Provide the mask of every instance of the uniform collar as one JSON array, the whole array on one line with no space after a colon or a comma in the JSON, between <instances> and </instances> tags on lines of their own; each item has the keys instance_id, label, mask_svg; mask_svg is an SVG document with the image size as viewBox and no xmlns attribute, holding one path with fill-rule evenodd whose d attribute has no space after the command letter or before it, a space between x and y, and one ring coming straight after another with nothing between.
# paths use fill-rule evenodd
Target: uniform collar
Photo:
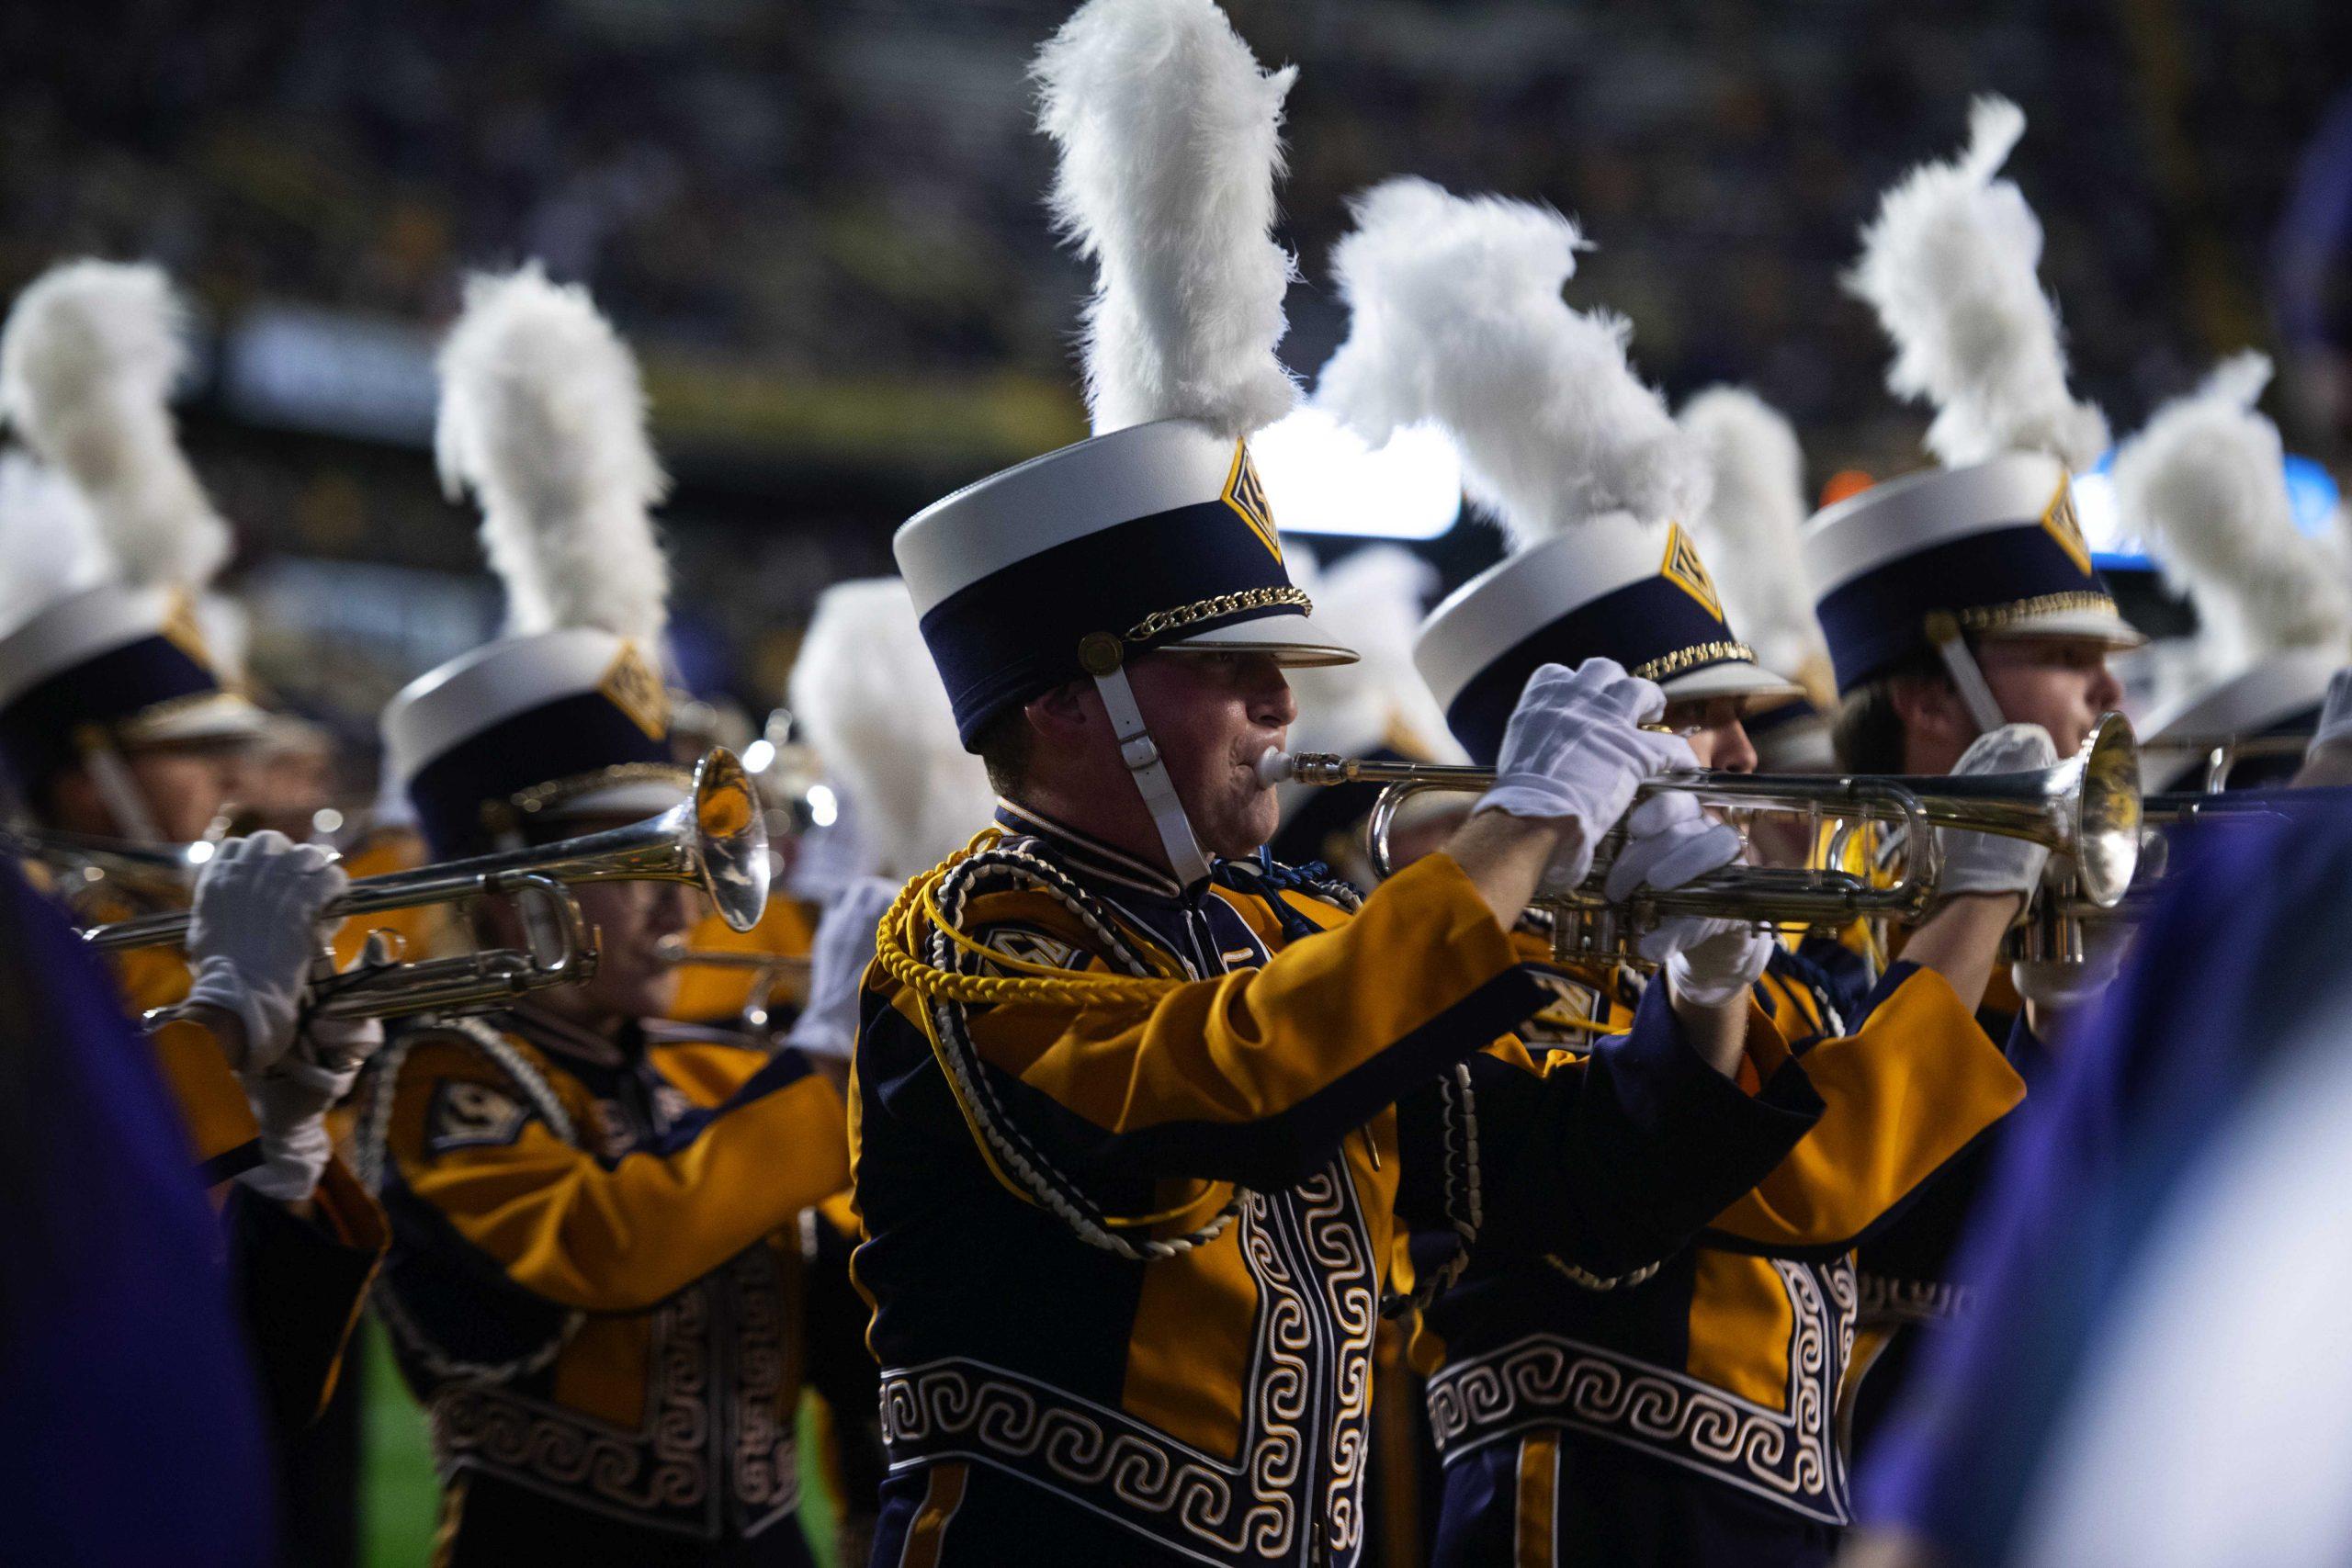
<instances>
[{"instance_id":1,"label":"uniform collar","mask_svg":"<svg viewBox=\"0 0 2352 1568\"><path fill-rule=\"evenodd\" d=\"M1069 868L1093 879L1168 900L1183 900L1188 891L1168 871L1152 865L1094 837L1031 808L999 798L996 822L1013 831L1044 839L1052 845ZM1205 891L1206 881L1195 891Z\"/></svg>"}]
</instances>

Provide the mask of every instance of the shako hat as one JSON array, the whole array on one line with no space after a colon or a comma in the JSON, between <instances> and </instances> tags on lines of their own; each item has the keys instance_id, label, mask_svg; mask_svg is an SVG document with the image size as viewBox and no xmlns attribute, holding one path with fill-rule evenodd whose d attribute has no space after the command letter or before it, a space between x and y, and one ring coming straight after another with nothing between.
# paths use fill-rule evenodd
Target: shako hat
<instances>
[{"instance_id":1,"label":"shako hat","mask_svg":"<svg viewBox=\"0 0 2352 1568\"><path fill-rule=\"evenodd\" d=\"M1282 107L1295 71L1263 72L1213 0L1089 0L1042 49L1035 65L1042 128L1060 152L1052 205L1061 230L1098 268L1082 345L1092 437L986 479L930 506L899 529L893 547L966 748L977 750L992 719L1059 684L1093 679L1177 877L1190 884L1209 870L1134 702L1123 666L1140 652L1254 650L1296 665L1348 660L1354 651L1310 618L1312 604L1285 570L1278 529L1249 457L1245 437L1289 412L1296 390L1275 355L1292 261L1272 239Z\"/></svg>"},{"instance_id":2,"label":"shako hat","mask_svg":"<svg viewBox=\"0 0 2352 1568\"><path fill-rule=\"evenodd\" d=\"M507 598L505 636L418 677L391 700L381 718L387 769L437 855L457 855L523 841L530 826L593 815L649 816L685 798L691 776L669 749L667 690L658 670L669 573L649 512L666 486L647 435L645 402L634 358L581 287L552 284L534 264L511 274L470 278L462 313L439 355L442 393L435 444L444 483L454 498L469 491L481 507L481 539Z\"/></svg>"},{"instance_id":3,"label":"shako hat","mask_svg":"<svg viewBox=\"0 0 2352 1568\"><path fill-rule=\"evenodd\" d=\"M1710 473L1692 444L1627 363L1623 320L1571 310L1560 296L1583 241L1574 223L1548 209L1492 197L1460 198L1422 179L1394 179L1355 202L1356 226L1334 252L1333 271L1352 310L1349 337L1324 369L1317 396L1375 446L1396 430L1426 420L1443 426L1460 448L1470 495L1498 519L1516 552L1456 591L1430 615L1416 641L1415 660L1457 739L1474 758L1491 759L1526 680L1539 665L1608 656L1678 697L1792 695L1794 684L1762 669L1726 623L1720 597L1689 532L1677 522L1704 505Z\"/></svg>"},{"instance_id":4,"label":"shako hat","mask_svg":"<svg viewBox=\"0 0 2352 1568\"><path fill-rule=\"evenodd\" d=\"M2336 554L2296 528L2285 479L2283 446L2277 429L2255 406L2273 368L2266 355L2246 352L2222 364L2197 391L2168 402L2118 454L2113 469L2119 510L2148 544L2168 583L2189 597L2198 611L2197 663L2206 681L2149 715L2143 733L2143 773L2152 789L2189 784L2209 758L2204 743L2226 738L2307 736L2314 729L2332 676L2352 660L2352 586ZM2249 759L2228 774L2236 784L2273 782L2293 772L2301 758L2290 752Z\"/></svg>"},{"instance_id":5,"label":"shako hat","mask_svg":"<svg viewBox=\"0 0 2352 1568\"><path fill-rule=\"evenodd\" d=\"M1848 286L1874 308L1896 351L1887 381L1894 392L1937 407L1926 443L1944 467L1878 485L1821 511L1805 529L1803 556L1841 694L1924 650L1940 654L1966 692L1983 690L1966 637L2087 637L2121 649L2145 640L2119 613L2076 522L2068 473L2095 460L2107 443L2107 423L2098 409L2071 397L2054 308L2035 276L2043 235L2015 183L1993 178L2025 129L2015 105L1988 96L1973 106L1971 147L1954 162L1923 164L1885 195Z\"/></svg>"},{"instance_id":6,"label":"shako hat","mask_svg":"<svg viewBox=\"0 0 2352 1568\"><path fill-rule=\"evenodd\" d=\"M51 268L20 295L0 336L0 409L28 451L6 457L0 481L0 764L28 800L67 764L87 764L120 829L134 840L153 838L152 814L117 757L123 745L247 739L259 734L265 716L227 682L199 628L196 600L229 555L230 536L177 443L168 399L187 368L187 309L158 266L83 260Z\"/></svg>"}]
</instances>

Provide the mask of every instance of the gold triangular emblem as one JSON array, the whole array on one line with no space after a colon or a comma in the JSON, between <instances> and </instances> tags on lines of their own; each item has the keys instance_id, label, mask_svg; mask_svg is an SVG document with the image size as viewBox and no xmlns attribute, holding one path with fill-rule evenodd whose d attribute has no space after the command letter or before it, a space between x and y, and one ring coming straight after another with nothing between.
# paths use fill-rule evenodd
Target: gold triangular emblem
<instances>
[{"instance_id":1,"label":"gold triangular emblem","mask_svg":"<svg viewBox=\"0 0 2352 1568\"><path fill-rule=\"evenodd\" d=\"M184 590L175 589L171 595L164 618L157 629L159 635L177 648L208 671L213 670L213 663L198 618L192 595Z\"/></svg>"},{"instance_id":2,"label":"gold triangular emblem","mask_svg":"<svg viewBox=\"0 0 2352 1568\"><path fill-rule=\"evenodd\" d=\"M2042 515L2041 525L2057 542L2080 572L2087 577L2094 574L2090 549L2080 526L2070 482L2063 477L2058 489Z\"/></svg>"},{"instance_id":3,"label":"gold triangular emblem","mask_svg":"<svg viewBox=\"0 0 2352 1568\"><path fill-rule=\"evenodd\" d=\"M662 739L667 728L668 695L663 683L632 642L626 642L596 688L651 739Z\"/></svg>"},{"instance_id":4,"label":"gold triangular emblem","mask_svg":"<svg viewBox=\"0 0 2352 1568\"><path fill-rule=\"evenodd\" d=\"M1721 623L1724 617L1717 590L1693 543L1678 524L1670 524L1667 551L1660 570L1663 576L1688 592L1702 605L1713 618Z\"/></svg>"},{"instance_id":5,"label":"gold triangular emblem","mask_svg":"<svg viewBox=\"0 0 2352 1568\"><path fill-rule=\"evenodd\" d=\"M1221 499L1241 517L1279 564L1283 559L1279 536L1267 498L1245 442L1237 442L1233 463Z\"/></svg>"}]
</instances>

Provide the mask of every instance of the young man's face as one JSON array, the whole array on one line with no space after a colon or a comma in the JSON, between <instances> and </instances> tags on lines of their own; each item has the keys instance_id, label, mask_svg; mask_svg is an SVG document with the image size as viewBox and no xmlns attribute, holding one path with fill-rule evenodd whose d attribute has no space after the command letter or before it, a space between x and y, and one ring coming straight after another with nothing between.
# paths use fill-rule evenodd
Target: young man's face
<instances>
[{"instance_id":1,"label":"young man's face","mask_svg":"<svg viewBox=\"0 0 2352 1568\"><path fill-rule=\"evenodd\" d=\"M679 983L678 969L662 956L663 940L686 932L707 905L703 894L684 885L667 881L621 881L575 885L571 890L594 937L598 953L594 976L583 984L557 987L537 993L535 1004L594 1029L628 1020L665 1017L674 1002ZM491 901L486 911L498 943L523 947L525 935L519 912L503 898ZM626 819L585 819L577 826L582 834L627 824Z\"/></svg>"},{"instance_id":2,"label":"young man's face","mask_svg":"<svg viewBox=\"0 0 2352 1568\"><path fill-rule=\"evenodd\" d=\"M1976 649L1977 662L2007 722L2038 724L2048 731L2062 760L2078 750L2100 716L2121 706L2121 683L2108 667L2108 646L2096 640L2064 637L2018 637L1986 640Z\"/></svg>"},{"instance_id":3,"label":"young man's face","mask_svg":"<svg viewBox=\"0 0 2352 1568\"><path fill-rule=\"evenodd\" d=\"M238 749L215 742L130 747L121 754L133 788L137 790L162 842L186 842L199 839L230 802L239 764ZM56 827L70 831L105 837L124 837L130 825L119 821L87 766L76 764L61 772L52 782L47 807Z\"/></svg>"},{"instance_id":4,"label":"young man's face","mask_svg":"<svg viewBox=\"0 0 2352 1568\"><path fill-rule=\"evenodd\" d=\"M1688 740L1701 767L1739 773L1753 773L1758 763L1758 756L1741 721L1741 699L1719 696L1668 703L1662 722Z\"/></svg>"},{"instance_id":5,"label":"young man's face","mask_svg":"<svg viewBox=\"0 0 2352 1568\"><path fill-rule=\"evenodd\" d=\"M1297 705L1274 658L1256 653L1171 653L1137 659L1128 668L1128 680L1202 849L1214 855L1238 859L1253 853L1272 837L1280 820L1275 791L1261 782L1255 769L1267 750L1284 746Z\"/></svg>"}]
</instances>

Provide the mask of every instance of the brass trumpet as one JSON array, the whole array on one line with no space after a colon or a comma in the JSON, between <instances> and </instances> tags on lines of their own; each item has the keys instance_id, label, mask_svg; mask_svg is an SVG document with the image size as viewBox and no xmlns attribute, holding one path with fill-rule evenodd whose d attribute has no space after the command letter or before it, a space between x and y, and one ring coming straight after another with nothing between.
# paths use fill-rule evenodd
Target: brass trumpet
<instances>
[{"instance_id":1,"label":"brass trumpet","mask_svg":"<svg viewBox=\"0 0 2352 1568\"><path fill-rule=\"evenodd\" d=\"M660 958L671 966L738 969L751 972L752 976L738 1024L744 1032L757 1032L766 1028L770 1020L769 998L781 980L787 976L806 976L810 971L810 960L805 957L752 950L700 948L691 946L684 937L673 936L660 943Z\"/></svg>"},{"instance_id":2,"label":"brass trumpet","mask_svg":"<svg viewBox=\"0 0 2352 1568\"><path fill-rule=\"evenodd\" d=\"M691 799L635 824L539 846L445 863L356 881L322 913L327 920L505 893L524 897L527 925L535 919L546 932L530 952L499 950L414 963L367 962L331 983L319 1006L340 1016L390 1017L422 1011L454 1012L496 1009L522 991L582 979L594 971L594 942L567 887L575 885L628 879L692 883L707 891L731 929L745 931L756 924L766 904L770 864L764 821L748 775L731 751L715 748L696 765ZM175 910L93 927L84 939L106 951L186 943L191 916Z\"/></svg>"},{"instance_id":3,"label":"brass trumpet","mask_svg":"<svg viewBox=\"0 0 2352 1568\"><path fill-rule=\"evenodd\" d=\"M1906 830L1903 873L1887 886L1834 866L1810 870L1732 864L1670 891L1643 888L1623 903L1609 902L1601 889L1623 829L1614 829L1597 850L1595 869L1580 886L1541 895L1535 907L1552 914L1554 953L1557 958L1628 962L1637 937L1662 919L1686 915L1780 925L1842 924L1857 919L1917 919L1934 899L1939 869L1934 827L1985 832L2035 841L2071 860L2075 888L2094 908L2110 908L2129 892L2137 865L2143 828L2137 751L2127 720L2112 713L2100 719L2075 756L2046 769L1986 775L1753 775L1699 770L1665 773L1638 786L1636 799L1667 791L1690 795L1703 805L1807 813L1820 819L1898 825ZM1259 764L1262 779L1316 784L1363 782L1385 784L1366 826L1372 859L1379 874L1389 874L1388 830L1403 801L1428 791L1484 792L1495 782L1490 768L1355 760L1325 754L1276 752Z\"/></svg>"},{"instance_id":4,"label":"brass trumpet","mask_svg":"<svg viewBox=\"0 0 2352 1568\"><path fill-rule=\"evenodd\" d=\"M2245 760L2284 756L2301 757L2312 744L2312 734L2216 734L2207 735L2187 734L2165 737L2143 742L2143 750L2165 754L2204 753L2203 770L2199 789L2206 794L2218 794L2227 790L2229 779L2237 763Z\"/></svg>"}]
</instances>

